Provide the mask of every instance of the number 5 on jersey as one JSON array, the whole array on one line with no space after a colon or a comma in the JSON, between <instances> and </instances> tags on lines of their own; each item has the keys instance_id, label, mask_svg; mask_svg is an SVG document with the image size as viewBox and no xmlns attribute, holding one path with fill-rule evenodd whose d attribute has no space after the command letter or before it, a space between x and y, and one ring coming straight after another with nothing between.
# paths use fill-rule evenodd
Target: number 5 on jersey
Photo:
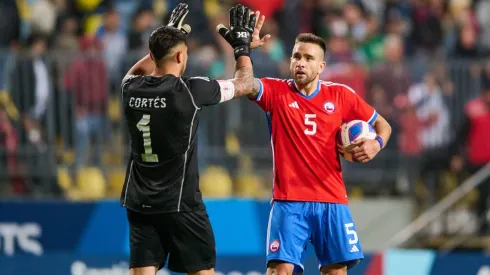
<instances>
[{"instance_id":1,"label":"number 5 on jersey","mask_svg":"<svg viewBox=\"0 0 490 275\"><path fill-rule=\"evenodd\" d=\"M307 135L312 135L316 134L317 130L317 125L315 121L313 120L316 118L316 114L305 114L304 124L308 127L304 131L304 133Z\"/></svg>"},{"instance_id":2,"label":"number 5 on jersey","mask_svg":"<svg viewBox=\"0 0 490 275\"><path fill-rule=\"evenodd\" d=\"M142 118L137 124L137 126L138 130L142 132L143 136L144 154L141 155L143 161L146 162L158 162L158 155L152 153L152 152L150 130L149 122L150 124L150 116L149 114L145 114Z\"/></svg>"}]
</instances>

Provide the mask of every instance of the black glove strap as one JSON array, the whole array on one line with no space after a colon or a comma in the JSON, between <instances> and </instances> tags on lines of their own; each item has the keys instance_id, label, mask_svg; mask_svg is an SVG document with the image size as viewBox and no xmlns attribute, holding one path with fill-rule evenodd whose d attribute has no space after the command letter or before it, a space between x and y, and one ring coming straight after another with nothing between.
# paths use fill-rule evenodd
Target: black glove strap
<instances>
[{"instance_id":1,"label":"black glove strap","mask_svg":"<svg viewBox=\"0 0 490 275\"><path fill-rule=\"evenodd\" d=\"M241 56L246 56L250 57L250 49L248 45L243 45L241 46L237 46L234 48L234 52L235 60L236 60Z\"/></svg>"}]
</instances>

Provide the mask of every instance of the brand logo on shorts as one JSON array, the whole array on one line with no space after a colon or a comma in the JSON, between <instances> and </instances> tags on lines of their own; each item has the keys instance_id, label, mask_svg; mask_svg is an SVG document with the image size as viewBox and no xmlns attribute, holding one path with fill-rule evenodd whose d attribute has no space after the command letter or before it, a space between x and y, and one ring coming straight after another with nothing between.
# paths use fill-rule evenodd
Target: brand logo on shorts
<instances>
[{"instance_id":1,"label":"brand logo on shorts","mask_svg":"<svg viewBox=\"0 0 490 275\"><path fill-rule=\"evenodd\" d=\"M269 247L269 249L271 252L275 252L279 250L280 246L280 242L278 240L274 240L274 242L273 240Z\"/></svg>"}]
</instances>

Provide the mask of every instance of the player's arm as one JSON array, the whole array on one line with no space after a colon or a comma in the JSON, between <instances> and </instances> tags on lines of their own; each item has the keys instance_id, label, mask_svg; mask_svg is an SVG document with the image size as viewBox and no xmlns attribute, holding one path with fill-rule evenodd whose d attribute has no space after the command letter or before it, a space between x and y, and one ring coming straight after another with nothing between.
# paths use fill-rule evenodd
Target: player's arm
<instances>
[{"instance_id":1,"label":"player's arm","mask_svg":"<svg viewBox=\"0 0 490 275\"><path fill-rule=\"evenodd\" d=\"M184 20L189 11L188 8L188 4L181 3L173 10L168 22L167 25L178 29L187 34L190 33L191 28L188 24L183 25ZM136 75L146 75L151 74L154 69L154 64L151 58L150 54L148 54L140 60L134 65L132 67L126 74L125 78Z\"/></svg>"},{"instance_id":2,"label":"player's arm","mask_svg":"<svg viewBox=\"0 0 490 275\"><path fill-rule=\"evenodd\" d=\"M374 140L364 139L355 142L353 143L359 145L347 152L351 153L358 160L363 163L365 163L373 159L386 145L391 135L392 128L389 124L382 116L378 114L376 119L372 124L376 131L377 135Z\"/></svg>"},{"instance_id":3,"label":"player's arm","mask_svg":"<svg viewBox=\"0 0 490 275\"><path fill-rule=\"evenodd\" d=\"M234 79L230 80L233 85L234 90L233 97L234 98L246 95L250 98L256 98L260 90L260 83L258 79L254 78L253 71L252 63L250 58L242 56L238 58L235 66L235 70Z\"/></svg>"},{"instance_id":4,"label":"player's arm","mask_svg":"<svg viewBox=\"0 0 490 275\"><path fill-rule=\"evenodd\" d=\"M349 121L358 119L366 121L372 125L376 130L377 136L375 140L362 139L354 143L359 145L347 152L352 154L360 161L364 163L373 159L386 145L391 135L391 127L387 121L382 116L378 114L374 108L365 102L362 98L357 95L353 89L345 85L338 85L342 89L342 93L344 97L343 121Z\"/></svg>"},{"instance_id":5,"label":"player's arm","mask_svg":"<svg viewBox=\"0 0 490 275\"><path fill-rule=\"evenodd\" d=\"M258 47L264 44L270 36L265 37L261 40L258 34L266 17L261 17L256 25L257 16L261 13L252 13L249 8L239 4L230 9L230 29L226 28L223 24L218 24L217 29L218 33L233 47L236 61L234 78L229 80L233 85L233 98L245 95L250 97L257 96L260 90L260 81L254 78L252 63L250 56L251 49ZM253 39L258 40L259 41L253 41Z\"/></svg>"},{"instance_id":6,"label":"player's arm","mask_svg":"<svg viewBox=\"0 0 490 275\"><path fill-rule=\"evenodd\" d=\"M147 75L151 74L154 69L154 64L149 54L146 55L146 56L133 65L127 73L125 77L129 77L135 75Z\"/></svg>"},{"instance_id":7,"label":"player's arm","mask_svg":"<svg viewBox=\"0 0 490 275\"><path fill-rule=\"evenodd\" d=\"M377 118L376 119L373 124L372 124L376 131L377 135L377 136L381 138L381 142L377 140L380 146L380 150L384 148L389 140L391 135L392 129L390 125L385 118L378 114Z\"/></svg>"}]
</instances>

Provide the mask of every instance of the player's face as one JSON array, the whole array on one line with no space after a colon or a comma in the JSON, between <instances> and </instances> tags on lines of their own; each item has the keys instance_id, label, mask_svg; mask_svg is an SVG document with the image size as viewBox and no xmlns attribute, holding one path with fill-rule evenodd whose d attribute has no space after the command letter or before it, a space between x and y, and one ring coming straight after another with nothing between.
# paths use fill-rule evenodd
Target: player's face
<instances>
[{"instance_id":1,"label":"player's face","mask_svg":"<svg viewBox=\"0 0 490 275\"><path fill-rule=\"evenodd\" d=\"M316 80L325 67L325 63L323 59L324 55L323 51L320 46L310 43L298 42L294 46L290 63L290 71L292 75L295 82L300 85L306 85L311 82Z\"/></svg>"}]
</instances>

